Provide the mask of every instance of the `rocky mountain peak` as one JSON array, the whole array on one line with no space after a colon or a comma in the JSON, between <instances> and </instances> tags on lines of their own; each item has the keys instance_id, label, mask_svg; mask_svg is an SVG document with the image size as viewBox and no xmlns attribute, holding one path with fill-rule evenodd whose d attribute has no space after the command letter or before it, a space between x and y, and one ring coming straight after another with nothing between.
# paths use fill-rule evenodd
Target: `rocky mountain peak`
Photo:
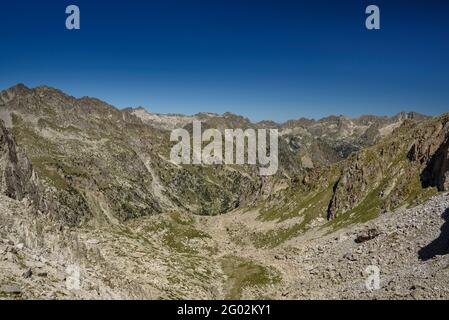
<instances>
[{"instance_id":1,"label":"rocky mountain peak","mask_svg":"<svg viewBox=\"0 0 449 320\"><path fill-rule=\"evenodd\" d=\"M0 104L5 104L9 102L15 98L17 96L24 96L29 95L33 91L27 87L23 84L18 84L14 86L0 92Z\"/></svg>"}]
</instances>

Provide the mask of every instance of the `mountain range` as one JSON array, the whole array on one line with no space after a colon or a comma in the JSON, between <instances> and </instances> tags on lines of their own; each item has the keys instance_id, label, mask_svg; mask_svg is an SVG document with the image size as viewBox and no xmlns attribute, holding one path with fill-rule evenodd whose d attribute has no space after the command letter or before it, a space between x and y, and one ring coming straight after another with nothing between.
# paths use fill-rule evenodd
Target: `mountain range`
<instances>
[{"instance_id":1,"label":"mountain range","mask_svg":"<svg viewBox=\"0 0 449 320\"><path fill-rule=\"evenodd\" d=\"M146 298L150 299L253 298L293 299L304 298L449 298L448 274L449 270L447 217L449 180L449 114L431 117L412 112L403 112L392 117L366 115L356 118L332 116L317 120L303 118L280 123L265 121L254 123L244 117L230 113L200 113L193 116L151 113L142 108L118 109L98 99L89 97L76 98L48 86L30 88L20 84L0 92L0 265L4 271L0 276L0 298ZM193 120L200 120L204 128L279 129L279 170L274 176L263 177L255 165L179 165L170 161L170 131L177 128L192 130ZM381 289L368 291L364 286L364 269L370 265L379 266L383 279ZM80 289L67 289L67 269L75 265L81 273Z\"/></svg>"}]
</instances>

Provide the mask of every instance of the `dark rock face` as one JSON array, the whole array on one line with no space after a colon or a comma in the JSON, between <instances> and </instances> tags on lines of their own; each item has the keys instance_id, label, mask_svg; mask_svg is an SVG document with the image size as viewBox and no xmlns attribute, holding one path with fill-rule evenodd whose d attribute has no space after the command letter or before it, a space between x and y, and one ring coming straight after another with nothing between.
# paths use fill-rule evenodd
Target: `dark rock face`
<instances>
[{"instance_id":1,"label":"dark rock face","mask_svg":"<svg viewBox=\"0 0 449 320\"><path fill-rule=\"evenodd\" d=\"M446 142L442 144L435 154L430 159L428 164L423 171L421 176L424 187L432 186L436 186L440 191L445 191L449 190L449 140L446 140Z\"/></svg>"},{"instance_id":2,"label":"dark rock face","mask_svg":"<svg viewBox=\"0 0 449 320\"><path fill-rule=\"evenodd\" d=\"M327 209L327 216L328 220L331 220L335 218L336 217L338 205L337 204L338 198L336 193L340 180L339 180L334 184L333 188L332 193L333 191L332 198Z\"/></svg>"},{"instance_id":3,"label":"dark rock face","mask_svg":"<svg viewBox=\"0 0 449 320\"><path fill-rule=\"evenodd\" d=\"M41 197L39 193L38 181L33 169L31 163L25 154L19 150L14 139L12 134L5 127L3 121L0 120L0 175L1 173L0 188L1 192L9 197L21 201L24 197L28 197L35 205L39 206L41 203Z\"/></svg>"},{"instance_id":4,"label":"dark rock face","mask_svg":"<svg viewBox=\"0 0 449 320\"><path fill-rule=\"evenodd\" d=\"M75 213L83 210L82 204L76 202L71 198L54 192L43 185L30 160L24 151L17 144L14 136L11 131L6 128L3 121L0 118L0 193L5 195L10 198L21 201L25 198L29 200L32 207L36 212L43 212L48 214L52 217L69 225L75 225L79 223L83 215ZM68 207L74 208L73 210Z\"/></svg>"},{"instance_id":5,"label":"dark rock face","mask_svg":"<svg viewBox=\"0 0 449 320\"><path fill-rule=\"evenodd\" d=\"M437 187L439 191L445 191L449 190L449 121L448 117L443 117L440 122L439 121L422 134L421 138L417 139L413 144L408 153L408 158L413 161L419 161L422 165L421 179L423 187Z\"/></svg>"}]
</instances>

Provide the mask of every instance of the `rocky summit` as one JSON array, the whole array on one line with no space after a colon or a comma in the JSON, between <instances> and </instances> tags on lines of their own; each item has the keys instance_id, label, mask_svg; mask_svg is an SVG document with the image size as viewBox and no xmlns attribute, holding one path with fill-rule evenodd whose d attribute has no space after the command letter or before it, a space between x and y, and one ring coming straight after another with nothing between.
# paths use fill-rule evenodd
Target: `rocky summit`
<instances>
[{"instance_id":1,"label":"rocky summit","mask_svg":"<svg viewBox=\"0 0 449 320\"><path fill-rule=\"evenodd\" d=\"M300 118L282 123L266 121L256 123L235 114L200 113L192 116L152 113L140 107L120 110L100 100L90 97L76 98L46 86L30 88L20 84L0 92L0 299L378 299L449 299L449 114L430 117L411 112L388 117L366 115L356 118L333 116L317 120ZM279 133L279 169L274 176L260 176L258 165L205 165L175 164L170 159L172 129L183 128L190 132L194 120L202 121L203 129L277 129Z\"/></svg>"}]
</instances>

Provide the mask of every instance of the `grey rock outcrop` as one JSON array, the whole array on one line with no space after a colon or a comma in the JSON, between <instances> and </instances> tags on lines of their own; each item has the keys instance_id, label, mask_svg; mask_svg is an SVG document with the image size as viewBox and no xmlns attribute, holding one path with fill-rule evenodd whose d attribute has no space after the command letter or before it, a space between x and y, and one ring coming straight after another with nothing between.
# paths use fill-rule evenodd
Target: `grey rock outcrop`
<instances>
[{"instance_id":1,"label":"grey rock outcrop","mask_svg":"<svg viewBox=\"0 0 449 320\"><path fill-rule=\"evenodd\" d=\"M422 130L420 137L416 139L409 151L408 156L412 161L419 161L422 165L421 179L424 186L435 186L441 191L445 191L449 190L449 117L444 117L426 130Z\"/></svg>"},{"instance_id":2,"label":"grey rock outcrop","mask_svg":"<svg viewBox=\"0 0 449 320\"><path fill-rule=\"evenodd\" d=\"M28 158L18 147L12 134L5 126L2 120L0 120L0 192L8 196L9 197L20 201L27 196L38 208L42 203L42 197L40 193L38 179Z\"/></svg>"}]
</instances>

